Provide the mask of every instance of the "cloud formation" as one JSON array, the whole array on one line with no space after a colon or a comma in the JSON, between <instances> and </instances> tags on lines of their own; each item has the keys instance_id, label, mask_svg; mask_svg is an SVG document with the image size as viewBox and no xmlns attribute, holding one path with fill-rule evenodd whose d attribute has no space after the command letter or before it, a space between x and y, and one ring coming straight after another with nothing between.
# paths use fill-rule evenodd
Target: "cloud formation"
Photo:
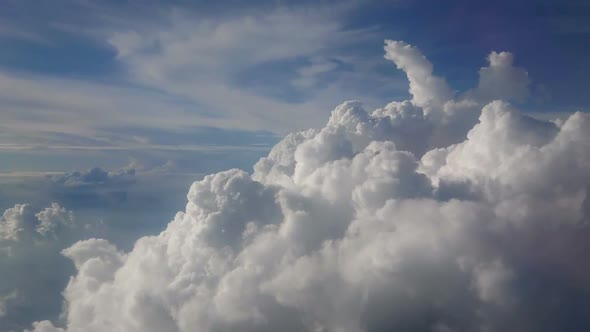
<instances>
[{"instance_id":1,"label":"cloud formation","mask_svg":"<svg viewBox=\"0 0 590 332\"><path fill-rule=\"evenodd\" d=\"M55 199L77 207L85 206L117 205L122 203L126 200L129 187L136 183L136 169L132 165L113 171L106 171L99 167L95 167L86 171L76 171L62 174L48 175L47 177L49 184L49 195Z\"/></svg>"},{"instance_id":2,"label":"cloud formation","mask_svg":"<svg viewBox=\"0 0 590 332\"><path fill-rule=\"evenodd\" d=\"M18 204L11 208L6 210L0 220L0 241L11 241L16 242L36 239L54 235L62 228L69 228L74 226L74 219L73 212L67 210L55 202L50 206L35 214L32 208L29 204Z\"/></svg>"},{"instance_id":3,"label":"cloud formation","mask_svg":"<svg viewBox=\"0 0 590 332\"><path fill-rule=\"evenodd\" d=\"M104 186L134 183L135 169L127 167L113 172L106 171L98 167L96 167L85 171L76 171L69 173L54 175L50 175L49 177L52 182L68 187Z\"/></svg>"},{"instance_id":4,"label":"cloud formation","mask_svg":"<svg viewBox=\"0 0 590 332\"><path fill-rule=\"evenodd\" d=\"M180 211L161 234L140 238L130 252L124 253L105 240L94 239L77 242L62 253L73 261L77 271L65 290L65 323L59 327L47 321L33 323L33 332L78 331L320 331L523 331L588 330L590 265L584 255L590 248L590 197L590 116L578 112L563 121L540 121L521 114L506 101L525 97L528 81L525 70L513 67L511 53L490 53L490 66L481 69L478 88L457 95L442 78L434 76L432 64L414 47L402 42L386 41L386 56L408 75L412 99L367 112L358 101L348 101L335 108L324 128L289 134L255 165L253 175L235 169L207 176L191 186L185 213Z\"/></svg>"},{"instance_id":5,"label":"cloud formation","mask_svg":"<svg viewBox=\"0 0 590 332\"><path fill-rule=\"evenodd\" d=\"M0 285L0 331L16 331L30 323L31 319L57 317L61 308L60 291L66 285L68 276L74 271L68 261L60 255L60 251L80 239L100 235L98 225L87 218L79 218L71 211L54 202L44 209L36 210L31 204L18 204L6 210L0 218L0 269L2 273L2 281Z\"/></svg>"}]
</instances>

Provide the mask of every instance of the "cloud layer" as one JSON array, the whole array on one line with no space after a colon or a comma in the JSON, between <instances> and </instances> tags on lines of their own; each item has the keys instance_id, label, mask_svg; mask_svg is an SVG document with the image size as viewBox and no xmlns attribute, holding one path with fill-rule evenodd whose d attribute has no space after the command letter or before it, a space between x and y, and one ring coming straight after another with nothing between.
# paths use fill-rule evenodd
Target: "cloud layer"
<instances>
[{"instance_id":1,"label":"cloud layer","mask_svg":"<svg viewBox=\"0 0 590 332\"><path fill-rule=\"evenodd\" d=\"M442 78L433 75L433 65L414 47L402 42L386 41L386 57L407 73L412 100L391 103L370 113L357 101L348 101L335 108L324 128L289 134L255 165L253 175L235 169L207 176L190 187L186 212L180 212L161 234L140 238L129 253L122 252L107 241L94 239L78 242L62 252L78 269L64 291L66 306L63 325L46 321L33 323L33 331L268 331L522 331L589 330L587 315L590 309L590 266L583 254L590 249L590 197L590 117L579 112L562 121L545 122L521 114L506 101L526 98L528 81L525 70L513 67L511 53L490 53L489 66L481 69L478 87L462 94L455 93Z\"/></svg>"}]
</instances>

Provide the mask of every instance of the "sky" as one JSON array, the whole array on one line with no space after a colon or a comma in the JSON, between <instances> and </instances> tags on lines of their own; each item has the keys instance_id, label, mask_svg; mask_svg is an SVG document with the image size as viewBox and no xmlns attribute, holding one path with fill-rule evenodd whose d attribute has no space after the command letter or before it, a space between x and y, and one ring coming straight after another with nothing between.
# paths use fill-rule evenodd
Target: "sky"
<instances>
[{"instance_id":1,"label":"sky","mask_svg":"<svg viewBox=\"0 0 590 332\"><path fill-rule=\"evenodd\" d=\"M590 118L590 4L586 1L442 1L412 0L372 1L176 1L4 0L0 14L0 289L0 331L345 331L582 331L590 328L582 317L590 313L590 266L578 257L588 248L590 213Z\"/></svg>"}]
</instances>

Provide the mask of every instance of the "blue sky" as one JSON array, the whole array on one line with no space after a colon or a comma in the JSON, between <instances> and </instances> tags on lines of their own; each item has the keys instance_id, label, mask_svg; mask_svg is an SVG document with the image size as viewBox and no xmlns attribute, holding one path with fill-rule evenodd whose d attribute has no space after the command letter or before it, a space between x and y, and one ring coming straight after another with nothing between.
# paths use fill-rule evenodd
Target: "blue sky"
<instances>
[{"instance_id":1,"label":"blue sky","mask_svg":"<svg viewBox=\"0 0 590 332\"><path fill-rule=\"evenodd\" d=\"M81 146L157 149L160 144L168 145L172 136L176 145L199 146L204 144L243 145L245 135L268 138L268 146L277 141L272 136L303 128L320 126L330 110L342 100L360 98L370 109L407 96L406 77L382 57L382 41L387 38L406 41L419 46L434 64L436 73L447 78L454 90L465 90L477 82L477 70L486 64L485 58L490 51L509 50L515 54L517 65L527 69L532 82L530 98L521 107L530 112L560 112L585 111L590 100L585 91L589 74L589 43L580 42L589 38L588 14L590 9L586 2L528 1L500 1L492 3L457 1L442 3L437 1L255 2L245 6L239 2L218 2L214 5L199 2L69 1L56 6L54 2L7 1L0 16L0 65L2 141L13 149L40 145Z\"/></svg>"}]
</instances>

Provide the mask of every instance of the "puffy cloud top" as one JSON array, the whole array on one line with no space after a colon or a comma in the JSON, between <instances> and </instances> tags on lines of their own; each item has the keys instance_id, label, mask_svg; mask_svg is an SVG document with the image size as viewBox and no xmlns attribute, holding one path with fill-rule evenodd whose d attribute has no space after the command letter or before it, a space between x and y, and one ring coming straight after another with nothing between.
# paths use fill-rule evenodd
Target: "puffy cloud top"
<instances>
[{"instance_id":1,"label":"puffy cloud top","mask_svg":"<svg viewBox=\"0 0 590 332\"><path fill-rule=\"evenodd\" d=\"M24 204L18 204L3 213L2 219L0 219L0 238L4 240L19 240L23 233L31 231L34 227L35 222L33 214L28 205Z\"/></svg>"},{"instance_id":2,"label":"puffy cloud top","mask_svg":"<svg viewBox=\"0 0 590 332\"><path fill-rule=\"evenodd\" d=\"M81 238L85 237L96 228L87 218L77 218L73 212L53 202L53 204L39 211L29 204L18 204L6 210L0 218L0 271L2 271L2 281L0 285L0 331L16 331L19 326L28 326L32 319L39 317L57 317L60 310L60 288L65 287L68 276L75 271L70 263L60 255L60 251Z\"/></svg>"},{"instance_id":3,"label":"puffy cloud top","mask_svg":"<svg viewBox=\"0 0 590 332\"><path fill-rule=\"evenodd\" d=\"M27 204L18 204L13 207L6 210L0 220L0 241L5 240L17 241L34 237L45 237L55 233L58 229L73 226L73 212L67 210L54 202L52 205L35 214L32 207Z\"/></svg>"},{"instance_id":4,"label":"puffy cloud top","mask_svg":"<svg viewBox=\"0 0 590 332\"><path fill-rule=\"evenodd\" d=\"M33 324L33 331L248 331L526 331L587 330L590 301L590 265L584 255L590 248L590 116L578 112L563 123L543 122L521 114L507 102L489 99L517 96L497 84L509 83L522 87L522 70L513 67L510 53L491 53L490 66L481 70L479 87L456 97L443 79L433 76L432 64L414 47L402 42L386 41L386 56L408 75L412 100L392 103L368 113L357 100L336 106L324 128L289 134L255 165L253 175L235 169L211 175L191 185L186 212L179 212L162 233L139 239L130 253L122 253L106 241L95 239L79 242L64 251L79 270L64 291L66 306L62 328L46 321Z\"/></svg>"},{"instance_id":5,"label":"puffy cloud top","mask_svg":"<svg viewBox=\"0 0 590 332\"><path fill-rule=\"evenodd\" d=\"M512 66L513 60L513 54L509 52L503 52L497 53L499 52L492 51L488 57L488 61L489 61L491 67L508 67Z\"/></svg>"},{"instance_id":6,"label":"puffy cloud top","mask_svg":"<svg viewBox=\"0 0 590 332\"><path fill-rule=\"evenodd\" d=\"M480 94L479 98L496 99L501 99L522 101L529 95L529 91L528 87L530 82L527 71L521 68L513 67L513 55L508 52L491 52L488 58L490 66L481 68L479 73L480 77L480 82L476 93Z\"/></svg>"},{"instance_id":7,"label":"puffy cloud top","mask_svg":"<svg viewBox=\"0 0 590 332\"><path fill-rule=\"evenodd\" d=\"M433 75L433 65L420 52L417 48L402 41L398 41L386 40L385 52L386 50L385 58L394 62L400 70L405 71L410 84L410 92L413 97L412 102L417 106L423 107L427 110L433 107L441 106L447 101L452 99L453 93L444 79Z\"/></svg>"}]
</instances>

